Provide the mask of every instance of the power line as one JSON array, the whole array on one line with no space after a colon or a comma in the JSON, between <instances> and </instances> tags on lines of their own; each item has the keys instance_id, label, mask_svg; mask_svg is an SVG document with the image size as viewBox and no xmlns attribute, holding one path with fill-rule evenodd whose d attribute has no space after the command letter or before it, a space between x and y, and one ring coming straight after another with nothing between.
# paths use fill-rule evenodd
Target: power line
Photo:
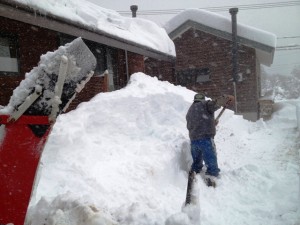
<instances>
[{"instance_id":1,"label":"power line","mask_svg":"<svg viewBox=\"0 0 300 225\"><path fill-rule=\"evenodd\" d=\"M273 67L285 66L292 65L300 65L300 62L295 62L295 63L281 64L275 64L270 67Z\"/></svg>"},{"instance_id":2,"label":"power line","mask_svg":"<svg viewBox=\"0 0 300 225\"><path fill-rule=\"evenodd\" d=\"M296 50L300 50L300 47L296 48L285 48L287 49L284 48L280 49L276 49L276 51L289 51Z\"/></svg>"},{"instance_id":3,"label":"power line","mask_svg":"<svg viewBox=\"0 0 300 225\"><path fill-rule=\"evenodd\" d=\"M279 54L278 52L277 57L283 57L295 55L299 55L299 52L290 52L283 54Z\"/></svg>"},{"instance_id":4,"label":"power line","mask_svg":"<svg viewBox=\"0 0 300 225\"><path fill-rule=\"evenodd\" d=\"M290 37L286 36L284 37L277 37L277 39L289 39L300 38L300 36L288 36Z\"/></svg>"},{"instance_id":5,"label":"power line","mask_svg":"<svg viewBox=\"0 0 300 225\"><path fill-rule=\"evenodd\" d=\"M295 50L300 50L300 45L296 44L298 45L293 45L279 46L276 47L276 51L280 51Z\"/></svg>"},{"instance_id":6,"label":"power line","mask_svg":"<svg viewBox=\"0 0 300 225\"><path fill-rule=\"evenodd\" d=\"M296 47L300 47L300 44L292 44L288 45L284 45L275 47L278 48L282 48L293 47L291 48Z\"/></svg>"},{"instance_id":7,"label":"power line","mask_svg":"<svg viewBox=\"0 0 300 225\"><path fill-rule=\"evenodd\" d=\"M247 10L256 9L271 8L284 7L295 6L300 5L300 1L287 1L289 2L284 2L266 3L254 4L242 5L230 6L210 7L199 8L199 9L203 9L214 12L222 11L226 11L230 8L234 7L238 7L240 11L241 10ZM186 10L184 9L164 9L162 10L142 10L138 11L138 14L143 15L160 15L173 14L177 14L180 12ZM117 11L121 14L131 14L131 11Z\"/></svg>"}]
</instances>

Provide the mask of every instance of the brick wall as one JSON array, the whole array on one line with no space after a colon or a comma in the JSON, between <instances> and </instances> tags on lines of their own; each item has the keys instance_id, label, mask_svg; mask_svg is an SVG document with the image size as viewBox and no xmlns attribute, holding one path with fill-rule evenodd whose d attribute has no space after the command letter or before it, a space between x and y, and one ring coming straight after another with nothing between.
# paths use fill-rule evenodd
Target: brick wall
<instances>
[{"instance_id":1,"label":"brick wall","mask_svg":"<svg viewBox=\"0 0 300 225\"><path fill-rule=\"evenodd\" d=\"M188 85L188 88L195 91L204 91L209 96L213 98L220 96L222 94L234 94L232 79L232 65L231 42L229 41L201 31L197 30L191 28L180 36L173 40L176 47L176 63L175 70L178 71L188 68L209 68L210 72L210 81L201 83ZM257 78L256 71L256 65L255 50L244 46L239 46L239 73L243 75L243 80L237 83L237 91L238 113L245 112L257 112L258 108ZM176 79L174 79L174 70L172 71L171 65L164 65L169 68L163 68L164 66L158 61L149 58L146 62L146 72L150 75L159 74L163 80L167 80L176 84ZM156 66L156 71L152 68ZM167 71L165 75L163 71Z\"/></svg>"},{"instance_id":2,"label":"brick wall","mask_svg":"<svg viewBox=\"0 0 300 225\"><path fill-rule=\"evenodd\" d=\"M84 89L79 93L78 93L76 97L71 104L67 111L72 110L76 108L79 103L88 101L92 98L97 94L101 92L108 92L108 84L107 77L101 77L96 75L92 77L90 81L86 84ZM118 66L117 64L118 72L117 78L114 82L116 86L120 88L125 87L127 83L126 64L125 50L118 50L117 56L117 60ZM128 66L129 76L136 72L144 72L144 56L130 52L128 52Z\"/></svg>"},{"instance_id":3,"label":"brick wall","mask_svg":"<svg viewBox=\"0 0 300 225\"><path fill-rule=\"evenodd\" d=\"M26 72L30 72L33 67L37 66L41 55L46 53L48 51L52 51L56 49L58 44L57 33L51 31L15 21L0 17L0 32L10 34L17 35L18 39L20 71L19 75L0 75L0 85L1 89L0 94L0 105L7 105L12 94L14 89L19 85L20 81L24 79Z\"/></svg>"},{"instance_id":4,"label":"brick wall","mask_svg":"<svg viewBox=\"0 0 300 225\"><path fill-rule=\"evenodd\" d=\"M128 65L129 73L130 75L137 72L145 72L144 57L144 56L130 52L128 52Z\"/></svg>"},{"instance_id":5,"label":"brick wall","mask_svg":"<svg viewBox=\"0 0 300 225\"><path fill-rule=\"evenodd\" d=\"M96 95L101 92L105 92L108 90L104 87L107 87L107 84L105 84L105 80L104 77L94 76L90 78L90 80L85 86L81 92L77 94L75 99L72 102L68 108L67 111L68 112L75 109L80 103L89 101L91 99Z\"/></svg>"},{"instance_id":6,"label":"brick wall","mask_svg":"<svg viewBox=\"0 0 300 225\"><path fill-rule=\"evenodd\" d=\"M118 51L117 58L118 66L117 64L118 71L118 75L116 79L114 80L115 84L116 85L121 88L125 86L130 78L130 75L137 72L144 72L145 70L144 60L144 56L135 53L129 52L127 52L128 68L128 79L127 76L126 57L126 54L124 50L119 49Z\"/></svg>"},{"instance_id":7,"label":"brick wall","mask_svg":"<svg viewBox=\"0 0 300 225\"><path fill-rule=\"evenodd\" d=\"M176 84L175 69L175 64L171 62L167 62L151 58L147 58L145 61L145 72L146 74L151 76L156 77L161 80L169 81L171 83Z\"/></svg>"}]
</instances>

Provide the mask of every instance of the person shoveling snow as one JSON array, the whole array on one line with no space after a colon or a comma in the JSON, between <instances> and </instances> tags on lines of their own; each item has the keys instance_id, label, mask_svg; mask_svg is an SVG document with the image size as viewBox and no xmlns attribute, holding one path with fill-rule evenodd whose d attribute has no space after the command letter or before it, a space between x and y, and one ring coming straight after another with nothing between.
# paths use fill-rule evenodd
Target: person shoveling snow
<instances>
[{"instance_id":1,"label":"person shoveling snow","mask_svg":"<svg viewBox=\"0 0 300 225\"><path fill-rule=\"evenodd\" d=\"M214 137L216 133L216 123L214 113L222 107L227 108L233 105L234 101L234 97L230 95L223 95L215 100L205 100L205 93L198 93L194 96L194 100L188 111L186 116L187 126L191 143L191 154L193 159L193 163L189 175L189 179L193 179L194 173L198 174L202 173L203 161L204 160L206 167L206 171L204 177L204 179L208 186L215 186L215 178L218 177L220 170L218 166L216 149L214 141Z\"/></svg>"}]
</instances>

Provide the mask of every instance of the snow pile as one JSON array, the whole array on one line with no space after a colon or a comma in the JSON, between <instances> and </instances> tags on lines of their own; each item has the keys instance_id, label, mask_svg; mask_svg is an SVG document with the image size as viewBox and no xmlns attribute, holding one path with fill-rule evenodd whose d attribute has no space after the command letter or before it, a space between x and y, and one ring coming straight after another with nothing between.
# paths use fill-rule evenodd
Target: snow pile
<instances>
[{"instance_id":1,"label":"snow pile","mask_svg":"<svg viewBox=\"0 0 300 225\"><path fill-rule=\"evenodd\" d=\"M187 172L191 163L188 134L186 128L185 115L192 101L194 93L182 87L159 81L141 73L132 75L129 85L126 88L109 93L100 93L89 102L81 104L75 111L59 116L43 154L39 180L27 219L27 225L55 225L87 224L98 225L108 224L137 225L199 225L213 225L268 224L295 225L299 219L300 212L299 208L298 151L296 147L296 108L292 105L283 103L284 107L274 114L274 118L267 122L259 121L255 123L247 121L227 110L221 119L217 129L216 141L221 175L216 189L206 187L198 176L194 195L198 196L193 207L183 207L186 193Z\"/></svg>"},{"instance_id":2,"label":"snow pile","mask_svg":"<svg viewBox=\"0 0 300 225\"><path fill-rule=\"evenodd\" d=\"M65 19L78 23L87 27L90 29L100 32L106 35L110 35L130 41L170 55L175 56L175 48L173 43L168 36L165 30L153 22L139 18L132 18L124 17L115 11L103 8L86 0L42 0L44 1L36 0L12 0L24 4L46 15L48 14L53 15L59 18L63 17Z\"/></svg>"}]
</instances>

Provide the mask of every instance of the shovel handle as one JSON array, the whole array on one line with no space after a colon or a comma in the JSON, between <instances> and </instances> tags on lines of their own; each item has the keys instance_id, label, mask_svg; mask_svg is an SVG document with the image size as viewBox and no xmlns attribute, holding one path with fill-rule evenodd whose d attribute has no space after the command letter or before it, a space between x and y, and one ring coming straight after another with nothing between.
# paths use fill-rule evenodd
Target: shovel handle
<instances>
[{"instance_id":1,"label":"shovel handle","mask_svg":"<svg viewBox=\"0 0 300 225\"><path fill-rule=\"evenodd\" d=\"M221 111L218 115L215 120L216 126L218 123L220 118L224 112L226 108L227 107L223 107Z\"/></svg>"},{"instance_id":2,"label":"shovel handle","mask_svg":"<svg viewBox=\"0 0 300 225\"><path fill-rule=\"evenodd\" d=\"M221 117L225 110L229 105L231 103L234 101L234 97L232 100L232 98L228 98L230 99L227 99L227 101L224 105L221 111L218 115L215 120L215 124L217 125L219 121L220 117Z\"/></svg>"}]
</instances>

